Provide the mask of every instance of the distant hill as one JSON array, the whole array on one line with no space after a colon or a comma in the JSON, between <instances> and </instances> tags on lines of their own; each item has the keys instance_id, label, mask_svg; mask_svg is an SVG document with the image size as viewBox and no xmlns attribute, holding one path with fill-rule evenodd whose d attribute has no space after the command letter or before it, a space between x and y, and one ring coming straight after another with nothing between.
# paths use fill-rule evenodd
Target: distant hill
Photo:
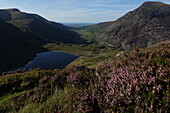
<instances>
[{"instance_id":1,"label":"distant hill","mask_svg":"<svg viewBox=\"0 0 170 113\"><path fill-rule=\"evenodd\" d=\"M81 36L85 39L90 42L95 43L98 41L96 38L99 34L100 33L102 33L104 29L108 27L114 23L115 22L104 22L100 23L91 25L89 25L78 27L71 28L69 29L73 29L79 33L80 35Z\"/></svg>"},{"instance_id":2,"label":"distant hill","mask_svg":"<svg viewBox=\"0 0 170 113\"><path fill-rule=\"evenodd\" d=\"M108 27L114 23L113 21L109 22L104 22L92 25L89 25L80 27L80 29L82 29L92 33L99 33L103 31L104 29Z\"/></svg>"},{"instance_id":3,"label":"distant hill","mask_svg":"<svg viewBox=\"0 0 170 113\"><path fill-rule=\"evenodd\" d=\"M147 47L156 43L163 41L169 40L170 38L170 5L159 2L144 2L140 7L135 10L128 13L114 22L112 25L105 29L104 30L100 35L99 33L97 40L99 40L101 42L107 43L112 45L115 47L121 47L125 49L129 49L132 48L133 45L137 45L143 47Z\"/></svg>"},{"instance_id":4,"label":"distant hill","mask_svg":"<svg viewBox=\"0 0 170 113\"><path fill-rule=\"evenodd\" d=\"M67 27L59 23L53 22L46 19L36 14L31 14L23 12L22 12L18 9L1 9L0 12L0 19L1 19L7 22L12 24L20 29L24 31L27 31L35 34L39 37L46 40L50 41L54 41L66 43L77 43L80 39L78 35L74 32L67 29Z\"/></svg>"},{"instance_id":5,"label":"distant hill","mask_svg":"<svg viewBox=\"0 0 170 113\"><path fill-rule=\"evenodd\" d=\"M36 36L30 33L24 32L12 25L7 23L2 20L0 20L0 57L0 73L4 71L6 71L10 69L15 68L22 65L23 63L27 63L36 53L37 52L45 50L42 48L43 42Z\"/></svg>"},{"instance_id":6,"label":"distant hill","mask_svg":"<svg viewBox=\"0 0 170 113\"><path fill-rule=\"evenodd\" d=\"M63 23L65 26L78 28L80 27L92 25L97 24L95 23Z\"/></svg>"}]
</instances>

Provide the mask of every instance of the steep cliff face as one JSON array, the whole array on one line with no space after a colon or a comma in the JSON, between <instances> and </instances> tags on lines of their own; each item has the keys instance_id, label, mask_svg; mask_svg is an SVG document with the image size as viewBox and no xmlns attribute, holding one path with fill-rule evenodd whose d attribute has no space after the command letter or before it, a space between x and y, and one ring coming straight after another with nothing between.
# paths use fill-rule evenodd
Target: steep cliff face
<instances>
[{"instance_id":1,"label":"steep cliff face","mask_svg":"<svg viewBox=\"0 0 170 113\"><path fill-rule=\"evenodd\" d=\"M100 42L104 42L110 44L111 44L116 47L121 47L125 49L130 49L133 45L137 45L143 47L147 47L156 43L170 39L170 5L159 2L145 2L145 3L135 10L128 13L114 22L111 26L106 29L105 30L105 31L98 36L98 40L100 40Z\"/></svg>"}]
</instances>

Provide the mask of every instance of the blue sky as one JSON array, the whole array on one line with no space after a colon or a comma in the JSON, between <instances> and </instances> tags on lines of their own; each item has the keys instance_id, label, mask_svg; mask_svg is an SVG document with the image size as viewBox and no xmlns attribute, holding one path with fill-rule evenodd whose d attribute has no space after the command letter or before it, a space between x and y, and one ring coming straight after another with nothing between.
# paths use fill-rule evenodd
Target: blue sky
<instances>
[{"instance_id":1,"label":"blue sky","mask_svg":"<svg viewBox=\"0 0 170 113\"><path fill-rule=\"evenodd\" d=\"M144 2L148 0L0 0L0 9L13 8L18 8L22 11L39 14L40 15L50 20L63 23L68 23L72 22L77 23L81 23L98 22L111 21L115 20L123 15L129 11L133 10L139 6ZM152 1L161 1L166 3L170 3L170 0L149 0Z\"/></svg>"}]
</instances>

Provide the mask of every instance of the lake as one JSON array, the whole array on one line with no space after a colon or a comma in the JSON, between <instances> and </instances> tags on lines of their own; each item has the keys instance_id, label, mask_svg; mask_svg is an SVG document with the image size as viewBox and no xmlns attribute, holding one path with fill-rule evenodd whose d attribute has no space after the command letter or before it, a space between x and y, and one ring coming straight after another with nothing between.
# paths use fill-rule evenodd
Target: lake
<instances>
[{"instance_id":1,"label":"lake","mask_svg":"<svg viewBox=\"0 0 170 113\"><path fill-rule=\"evenodd\" d=\"M47 70L52 69L60 69L64 68L73 61L77 59L79 57L65 52L54 51L50 51L48 52L38 53L34 59L26 64L22 69L21 67L21 71L23 69L28 70L38 68Z\"/></svg>"}]
</instances>

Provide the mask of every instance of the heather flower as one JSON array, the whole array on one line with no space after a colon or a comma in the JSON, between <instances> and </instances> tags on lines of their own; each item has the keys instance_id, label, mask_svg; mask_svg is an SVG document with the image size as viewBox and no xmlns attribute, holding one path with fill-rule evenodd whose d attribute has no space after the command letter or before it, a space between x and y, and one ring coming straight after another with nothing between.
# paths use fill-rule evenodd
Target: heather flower
<instances>
[{"instance_id":1,"label":"heather flower","mask_svg":"<svg viewBox=\"0 0 170 113\"><path fill-rule=\"evenodd\" d=\"M74 73L73 73L68 76L67 77L67 81L69 82L73 82L79 79L80 77L78 74Z\"/></svg>"}]
</instances>

